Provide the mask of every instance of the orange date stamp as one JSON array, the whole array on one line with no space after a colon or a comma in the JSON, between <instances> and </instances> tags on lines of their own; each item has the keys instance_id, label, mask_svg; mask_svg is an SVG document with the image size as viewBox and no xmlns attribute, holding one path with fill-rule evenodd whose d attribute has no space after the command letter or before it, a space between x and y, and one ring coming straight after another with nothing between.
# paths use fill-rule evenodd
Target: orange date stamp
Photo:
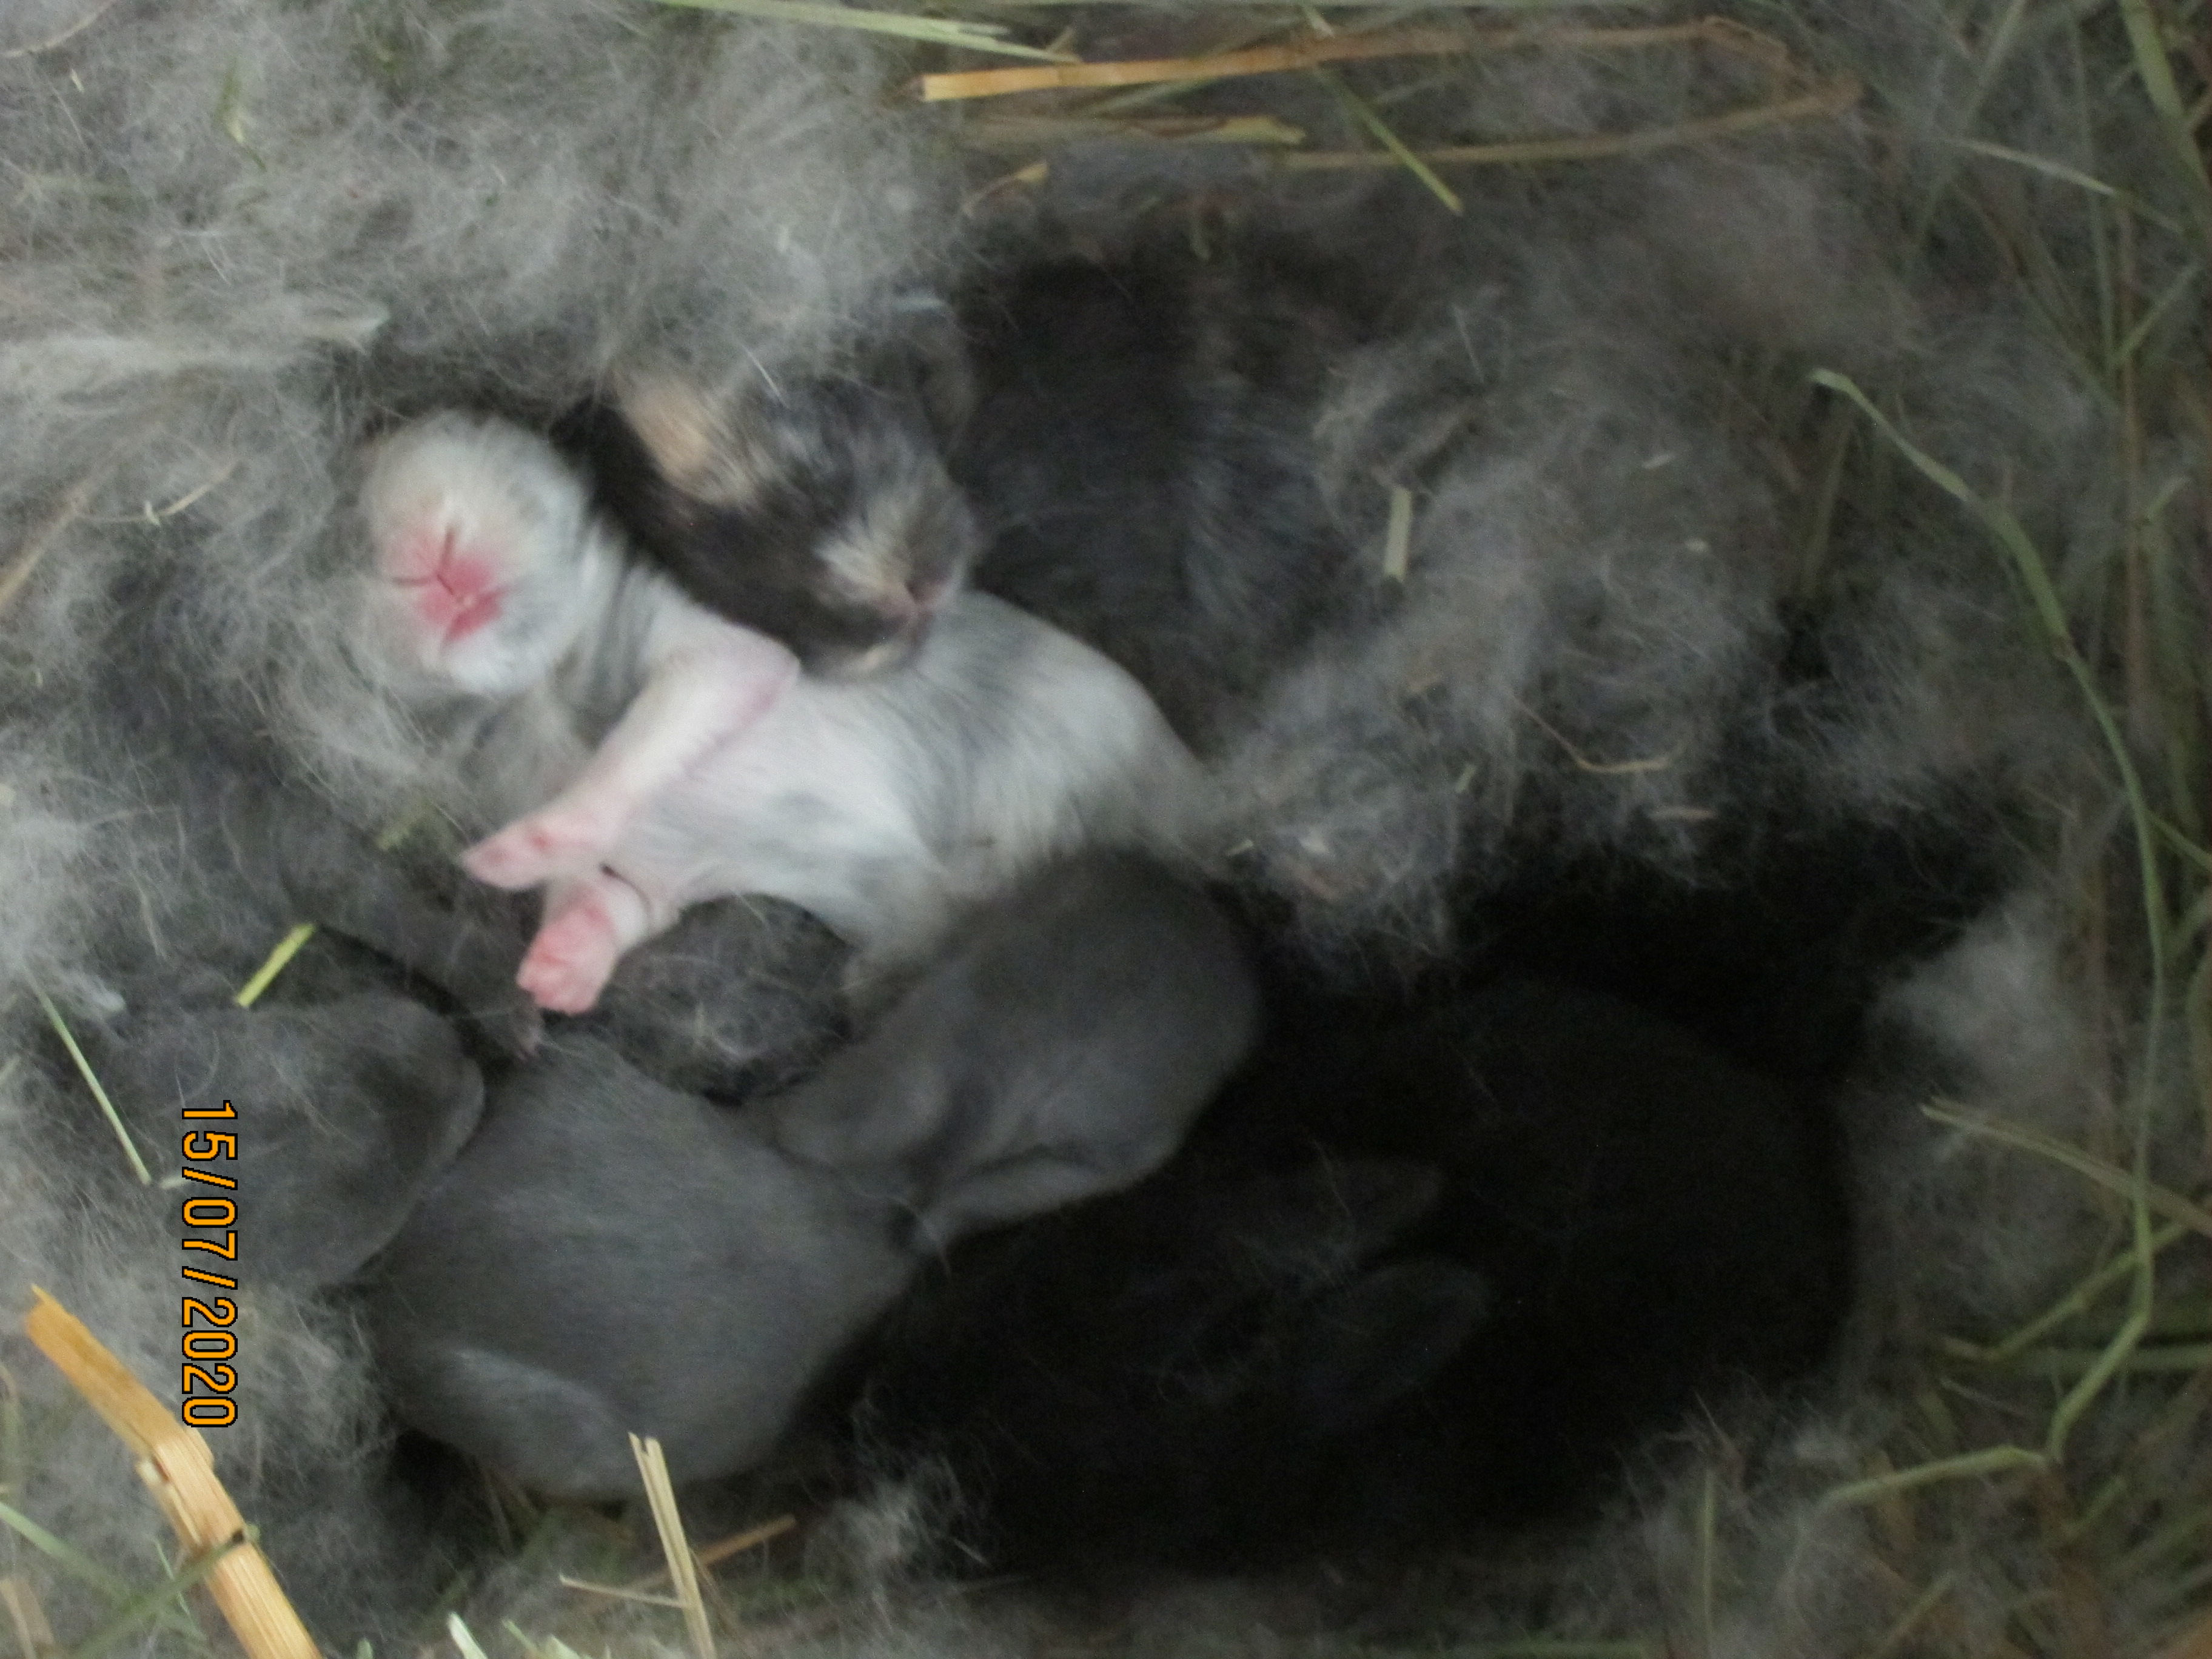
<instances>
[{"instance_id":1,"label":"orange date stamp","mask_svg":"<svg viewBox=\"0 0 2212 1659\"><path fill-rule=\"evenodd\" d=\"M234 1327L239 1310L230 1297L187 1294L181 1300L182 1401L179 1412L182 1421L195 1428L228 1426L236 1421L237 1342ZM207 1190L191 1190L181 1202L182 1250L218 1259L234 1270L238 1258L237 1179L215 1167L237 1159L239 1136L234 1127L226 1130L188 1128L182 1137L183 1179ZM186 1265L180 1269L185 1280L234 1292L240 1286L234 1275L209 1266ZM219 1108L186 1109L181 1115L186 1120L236 1120L233 1102L225 1099Z\"/></svg>"}]
</instances>

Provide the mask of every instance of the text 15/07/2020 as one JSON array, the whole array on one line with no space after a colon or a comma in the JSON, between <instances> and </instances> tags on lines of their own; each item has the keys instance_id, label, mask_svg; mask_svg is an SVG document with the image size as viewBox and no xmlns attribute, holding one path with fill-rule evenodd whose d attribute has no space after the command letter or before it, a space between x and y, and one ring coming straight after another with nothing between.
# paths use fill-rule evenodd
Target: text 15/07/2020
<instances>
[{"instance_id":1,"label":"text 15/07/2020","mask_svg":"<svg viewBox=\"0 0 2212 1659\"><path fill-rule=\"evenodd\" d=\"M182 1421L198 1428L228 1426L237 1419L235 1400L237 1342L234 1327L238 1306L229 1297L187 1295L182 1298ZM188 1129L182 1137L183 1178L187 1186L179 1216L186 1232L181 1249L216 1258L234 1270L238 1255L236 1179L211 1166L236 1161L239 1139L234 1129ZM208 1267L187 1265L181 1269L185 1280L222 1290L238 1290L236 1277ZM219 1108L187 1109L181 1113L185 1119L236 1120L233 1102L225 1098Z\"/></svg>"}]
</instances>

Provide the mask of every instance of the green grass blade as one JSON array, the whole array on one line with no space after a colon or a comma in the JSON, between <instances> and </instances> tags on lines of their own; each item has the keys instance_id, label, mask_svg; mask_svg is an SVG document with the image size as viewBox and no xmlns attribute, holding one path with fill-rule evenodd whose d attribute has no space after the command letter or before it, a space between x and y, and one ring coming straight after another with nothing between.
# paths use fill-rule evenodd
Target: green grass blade
<instances>
[{"instance_id":1,"label":"green grass blade","mask_svg":"<svg viewBox=\"0 0 2212 1659\"><path fill-rule=\"evenodd\" d=\"M1923 1107L1923 1114L1935 1121L2057 1163L2100 1187L2123 1197L2131 1197L2136 1188L2135 1175L2046 1133L1972 1115L1942 1103L1931 1103ZM2212 1239L2212 1212L2158 1184L2146 1182L2142 1185L2143 1202L2149 1212L2182 1224L2207 1239Z\"/></svg>"},{"instance_id":2,"label":"green grass blade","mask_svg":"<svg viewBox=\"0 0 2212 1659\"><path fill-rule=\"evenodd\" d=\"M2044 1453L2013 1445L1999 1445L1830 1488L1820 1501L1824 1507L1847 1507L1877 1501L1888 1496L1948 1481L1978 1480L2019 1470L2045 1468L2048 1461Z\"/></svg>"},{"instance_id":3,"label":"green grass blade","mask_svg":"<svg viewBox=\"0 0 2212 1659\"><path fill-rule=\"evenodd\" d=\"M1064 63L1079 61L1068 53L1050 52L1001 40L1004 26L951 21L799 0L658 0L663 5L819 27L843 27L1035 61Z\"/></svg>"},{"instance_id":4,"label":"green grass blade","mask_svg":"<svg viewBox=\"0 0 2212 1659\"><path fill-rule=\"evenodd\" d=\"M33 993L51 1024L59 1036L78 1072L92 1092L124 1150L141 1185L152 1186L154 1179L122 1119L58 1009L42 989L33 986Z\"/></svg>"},{"instance_id":5,"label":"green grass blade","mask_svg":"<svg viewBox=\"0 0 2212 1659\"><path fill-rule=\"evenodd\" d=\"M449 1638L464 1659L487 1659L489 1657L458 1611L447 1613L446 1625Z\"/></svg>"},{"instance_id":6,"label":"green grass blade","mask_svg":"<svg viewBox=\"0 0 2212 1659\"><path fill-rule=\"evenodd\" d=\"M189 1562L184 1570L130 1597L110 1618L82 1643L70 1650L69 1659L96 1659L144 1627L161 1620L169 1604L188 1589L202 1583L224 1558L252 1539L253 1528L245 1532Z\"/></svg>"},{"instance_id":7,"label":"green grass blade","mask_svg":"<svg viewBox=\"0 0 2212 1659\"><path fill-rule=\"evenodd\" d=\"M1325 69L1313 71L1352 115L1452 213L1463 216L1464 205L1461 198L1340 76Z\"/></svg>"},{"instance_id":8,"label":"green grass blade","mask_svg":"<svg viewBox=\"0 0 2212 1659\"><path fill-rule=\"evenodd\" d=\"M130 1593L127 1583L76 1548L5 1503L0 1503L0 1522L16 1533L34 1548L88 1584L113 1600L121 1600Z\"/></svg>"},{"instance_id":9,"label":"green grass blade","mask_svg":"<svg viewBox=\"0 0 2212 1659\"><path fill-rule=\"evenodd\" d=\"M32 1547L109 1601L118 1603L127 1601L132 1593L127 1582L6 1503L0 1503L0 1523L17 1534ZM197 1633L178 1612L171 1610L159 1615L164 1626L187 1636Z\"/></svg>"},{"instance_id":10,"label":"green grass blade","mask_svg":"<svg viewBox=\"0 0 2212 1659\"><path fill-rule=\"evenodd\" d=\"M2212 175L2191 130L2190 115L2173 74L2158 18L2148 0L2119 0L2119 9L2143 88L2184 167L2191 173L2207 204L2212 204Z\"/></svg>"},{"instance_id":11,"label":"green grass blade","mask_svg":"<svg viewBox=\"0 0 2212 1659\"><path fill-rule=\"evenodd\" d=\"M261 966L234 997L234 1003L240 1008L251 1008L317 931L316 924L309 922L296 925L279 941Z\"/></svg>"},{"instance_id":12,"label":"green grass blade","mask_svg":"<svg viewBox=\"0 0 2212 1659\"><path fill-rule=\"evenodd\" d=\"M2115 347L2107 366L2108 373L2115 373L2136 356L2149 333L2193 287L2202 274L2203 266L2193 264L2187 266L2150 305L2124 337ZM2154 509L2145 508L2147 517Z\"/></svg>"},{"instance_id":13,"label":"green grass blade","mask_svg":"<svg viewBox=\"0 0 2212 1659\"><path fill-rule=\"evenodd\" d=\"M2094 1307L2107 1291L2137 1272L2136 1251L2132 1249L2106 1264L2075 1285L2039 1315L1991 1346L1946 1340L1945 1352L1981 1364L2003 1364ZM2152 1236L2151 1249L2161 1253L2192 1233L2184 1223L2169 1222Z\"/></svg>"},{"instance_id":14,"label":"green grass blade","mask_svg":"<svg viewBox=\"0 0 2212 1659\"><path fill-rule=\"evenodd\" d=\"M2094 674L2073 640L2067 617L2040 553L2017 519L2006 508L1984 498L1954 471L1910 441L1848 376L1822 368L1811 376L1814 383L1850 398L1892 447L1932 483L1968 510L2012 560L2048 641L2078 685L2112 756L2126 794L2136 842L2154 980L2164 983L2169 923L2151 811L2142 784L2112 708L2096 683ZM2154 1020L2163 1011L2154 1006Z\"/></svg>"},{"instance_id":15,"label":"green grass blade","mask_svg":"<svg viewBox=\"0 0 2212 1659\"><path fill-rule=\"evenodd\" d=\"M2112 1339L2053 1412L2046 1442L2046 1454L2055 1464L2062 1460L2070 1431L2112 1379L2124 1370L2150 1329L2156 1301L2154 1250L2145 1186L2139 1163L2130 1196L2135 1280L2130 1314Z\"/></svg>"}]
</instances>

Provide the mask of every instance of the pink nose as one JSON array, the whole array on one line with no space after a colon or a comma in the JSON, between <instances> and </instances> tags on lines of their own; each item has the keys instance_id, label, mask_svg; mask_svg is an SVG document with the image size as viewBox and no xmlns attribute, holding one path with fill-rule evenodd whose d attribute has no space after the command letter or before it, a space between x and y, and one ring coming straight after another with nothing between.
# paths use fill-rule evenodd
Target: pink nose
<instances>
[{"instance_id":1,"label":"pink nose","mask_svg":"<svg viewBox=\"0 0 2212 1659\"><path fill-rule=\"evenodd\" d=\"M497 567L490 558L461 544L459 532L448 526L441 538L428 532L410 536L400 545L392 561L393 584L408 590L417 615L450 646L497 620L503 608L504 592L499 584Z\"/></svg>"}]
</instances>

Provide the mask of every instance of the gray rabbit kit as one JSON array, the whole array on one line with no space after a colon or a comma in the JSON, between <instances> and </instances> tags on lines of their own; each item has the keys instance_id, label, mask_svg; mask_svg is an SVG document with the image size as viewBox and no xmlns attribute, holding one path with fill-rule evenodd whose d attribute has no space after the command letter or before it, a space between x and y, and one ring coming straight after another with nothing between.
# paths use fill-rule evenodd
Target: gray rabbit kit
<instances>
[{"instance_id":1,"label":"gray rabbit kit","mask_svg":"<svg viewBox=\"0 0 2212 1659\"><path fill-rule=\"evenodd\" d=\"M427 1189L475 1130L485 1098L482 1077L447 1024L421 1005L386 993L363 992L324 1003L264 1008L165 1009L131 1016L89 1047L97 1068L157 1171L173 1170L211 1133L232 1137L232 1148L206 1167L236 1182L243 1196L233 1273L252 1286L313 1290L347 1284L398 1235ZM236 1119L217 1119L223 1101L244 1103ZM187 1109L210 1121L185 1122Z\"/></svg>"},{"instance_id":2,"label":"gray rabbit kit","mask_svg":"<svg viewBox=\"0 0 2212 1659\"><path fill-rule=\"evenodd\" d=\"M399 1418L547 1495L614 1499L636 1489L629 1432L659 1437L678 1480L736 1471L763 1457L787 1425L813 1376L902 1289L915 1267L882 1204L853 1194L836 1176L787 1159L743 1115L663 1088L588 1040L569 1039L493 1091L487 1125L417 1212L377 1272L372 1305L380 1380Z\"/></svg>"},{"instance_id":3,"label":"gray rabbit kit","mask_svg":"<svg viewBox=\"0 0 2212 1659\"><path fill-rule=\"evenodd\" d=\"M967 1233L1130 1184L1162 1163L1249 1043L1256 1007L1235 930L1201 897L1138 860L1095 856L1049 869L985 912L873 1030L794 1090L734 1111L664 1089L594 1044L563 1047L494 1089L488 1125L428 1196L379 1270L373 1308L386 1380L401 1418L549 1493L615 1498L635 1488L627 1432L657 1435L679 1480L731 1473L760 1461L792 1423L809 1388L935 1253Z\"/></svg>"}]
</instances>

